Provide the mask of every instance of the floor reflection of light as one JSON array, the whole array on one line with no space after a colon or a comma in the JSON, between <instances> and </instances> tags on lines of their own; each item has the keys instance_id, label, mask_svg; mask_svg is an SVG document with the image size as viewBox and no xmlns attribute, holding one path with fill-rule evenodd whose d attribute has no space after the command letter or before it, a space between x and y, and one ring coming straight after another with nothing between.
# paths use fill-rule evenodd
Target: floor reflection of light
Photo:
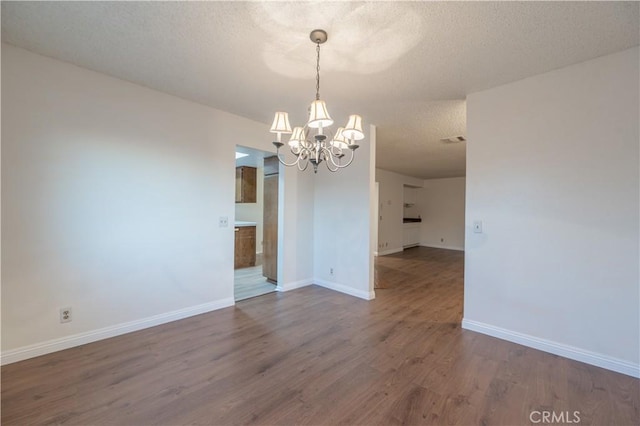
<instances>
[{"instance_id":1,"label":"floor reflection of light","mask_svg":"<svg viewBox=\"0 0 640 426\"><path fill-rule=\"evenodd\" d=\"M324 28L329 34L329 40L322 52L322 66L324 70L343 71L359 74L369 74L384 71L415 46L421 39L424 31L421 18L414 10L414 5L408 2L384 2L362 3L338 2L295 2L291 3L269 2L249 3L251 14L255 22L266 32L263 59L268 67L276 73L295 78L307 78L313 69L314 57L310 52L308 33L315 28Z\"/></svg>"}]
</instances>

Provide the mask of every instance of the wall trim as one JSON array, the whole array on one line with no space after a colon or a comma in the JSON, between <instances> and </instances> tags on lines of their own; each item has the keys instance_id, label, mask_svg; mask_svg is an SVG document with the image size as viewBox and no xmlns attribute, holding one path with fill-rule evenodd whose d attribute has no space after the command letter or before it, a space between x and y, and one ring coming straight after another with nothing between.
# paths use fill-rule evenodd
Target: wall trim
<instances>
[{"instance_id":1,"label":"wall trim","mask_svg":"<svg viewBox=\"0 0 640 426\"><path fill-rule=\"evenodd\" d=\"M425 247L434 248L444 249L460 251L464 251L464 247L456 246L441 245L427 244L420 244L421 247Z\"/></svg>"},{"instance_id":2,"label":"wall trim","mask_svg":"<svg viewBox=\"0 0 640 426\"><path fill-rule=\"evenodd\" d=\"M375 290L367 291L359 290L340 284L320 279L314 279L314 284L332 290L346 294L363 299L367 300L371 300L375 299Z\"/></svg>"},{"instance_id":3,"label":"wall trim","mask_svg":"<svg viewBox=\"0 0 640 426\"><path fill-rule=\"evenodd\" d=\"M410 248L417 247L421 245L418 243L414 243L416 244L403 245L403 250Z\"/></svg>"},{"instance_id":4,"label":"wall trim","mask_svg":"<svg viewBox=\"0 0 640 426\"><path fill-rule=\"evenodd\" d=\"M403 248L395 248L393 249L389 249L377 252L377 255L380 256L388 255L402 252L403 250Z\"/></svg>"},{"instance_id":5,"label":"wall trim","mask_svg":"<svg viewBox=\"0 0 640 426\"><path fill-rule=\"evenodd\" d=\"M462 328L519 344L553 354L599 367L634 377L640 378L640 365L627 361L560 343L509 330L473 320L462 319Z\"/></svg>"},{"instance_id":6,"label":"wall trim","mask_svg":"<svg viewBox=\"0 0 640 426\"><path fill-rule=\"evenodd\" d=\"M232 306L236 303L232 297L165 313L112 326L71 335L2 352L0 364L4 365L63 350L93 342L113 337L148 328L197 315Z\"/></svg>"},{"instance_id":7,"label":"wall trim","mask_svg":"<svg viewBox=\"0 0 640 426\"><path fill-rule=\"evenodd\" d=\"M276 291L283 292L289 291L307 286L308 286L313 284L313 280L312 278L308 278L306 279L300 280L289 283L282 285L278 284L276 287Z\"/></svg>"}]
</instances>

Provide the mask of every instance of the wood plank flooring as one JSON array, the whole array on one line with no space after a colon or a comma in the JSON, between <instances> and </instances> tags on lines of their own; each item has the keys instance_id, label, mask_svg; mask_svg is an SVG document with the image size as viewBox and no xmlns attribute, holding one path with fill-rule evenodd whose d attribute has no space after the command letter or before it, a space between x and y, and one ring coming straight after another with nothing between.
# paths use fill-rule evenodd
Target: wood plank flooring
<instances>
[{"instance_id":1,"label":"wood plank flooring","mask_svg":"<svg viewBox=\"0 0 640 426\"><path fill-rule=\"evenodd\" d=\"M248 299L229 308L2 367L2 425L61 424L90 425L226 425L237 424L290 425L387 425L398 424L527 425L531 411L553 411L557 414L579 412L580 425L640 425L639 380L462 329L463 253L417 247L400 254L378 258L378 279L383 288L376 289L376 300L368 302L315 286Z\"/></svg>"}]
</instances>

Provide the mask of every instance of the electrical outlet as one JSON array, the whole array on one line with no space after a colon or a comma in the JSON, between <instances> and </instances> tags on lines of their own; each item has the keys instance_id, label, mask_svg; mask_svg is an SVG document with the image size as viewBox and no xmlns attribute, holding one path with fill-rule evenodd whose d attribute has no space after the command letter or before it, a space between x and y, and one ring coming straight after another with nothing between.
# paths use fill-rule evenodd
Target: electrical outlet
<instances>
[{"instance_id":1,"label":"electrical outlet","mask_svg":"<svg viewBox=\"0 0 640 426\"><path fill-rule=\"evenodd\" d=\"M330 275L333 276L334 276L334 269L332 266L330 269Z\"/></svg>"},{"instance_id":2,"label":"electrical outlet","mask_svg":"<svg viewBox=\"0 0 640 426\"><path fill-rule=\"evenodd\" d=\"M482 221L477 220L473 222L473 232L476 233L482 233Z\"/></svg>"},{"instance_id":3,"label":"electrical outlet","mask_svg":"<svg viewBox=\"0 0 640 426\"><path fill-rule=\"evenodd\" d=\"M219 227L228 227L228 217L219 217Z\"/></svg>"},{"instance_id":4,"label":"electrical outlet","mask_svg":"<svg viewBox=\"0 0 640 426\"><path fill-rule=\"evenodd\" d=\"M444 238L441 238L441 242L444 242Z\"/></svg>"},{"instance_id":5,"label":"electrical outlet","mask_svg":"<svg viewBox=\"0 0 640 426\"><path fill-rule=\"evenodd\" d=\"M61 308L60 311L60 323L64 323L71 322L72 320L72 309L71 307L67 307L65 308Z\"/></svg>"}]
</instances>

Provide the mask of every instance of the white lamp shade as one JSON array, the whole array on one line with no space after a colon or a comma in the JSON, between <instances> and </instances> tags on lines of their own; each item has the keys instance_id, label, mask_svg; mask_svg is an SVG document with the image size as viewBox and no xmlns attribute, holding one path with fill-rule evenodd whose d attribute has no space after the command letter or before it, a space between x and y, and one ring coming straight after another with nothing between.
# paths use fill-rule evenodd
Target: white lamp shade
<instances>
[{"instance_id":1,"label":"white lamp shade","mask_svg":"<svg viewBox=\"0 0 640 426\"><path fill-rule=\"evenodd\" d=\"M289 121L287 112L276 112L273 123L270 130L271 133L277 133L288 134L292 133L292 130Z\"/></svg>"},{"instance_id":2,"label":"white lamp shade","mask_svg":"<svg viewBox=\"0 0 640 426\"><path fill-rule=\"evenodd\" d=\"M352 140L361 140L365 137L363 132L362 125L362 117L358 115L350 115L348 122L343 131L342 134L345 138Z\"/></svg>"},{"instance_id":3,"label":"white lamp shade","mask_svg":"<svg viewBox=\"0 0 640 426\"><path fill-rule=\"evenodd\" d=\"M343 137L343 132L344 128L340 127L339 127L336 132L335 136L334 137L331 141L331 145L337 148L343 149L347 149L348 147L348 142L344 136Z\"/></svg>"},{"instance_id":4,"label":"white lamp shade","mask_svg":"<svg viewBox=\"0 0 640 426\"><path fill-rule=\"evenodd\" d=\"M288 145L292 148L297 148L301 147L306 137L303 127L294 127L292 135L288 143Z\"/></svg>"},{"instance_id":5,"label":"white lamp shade","mask_svg":"<svg viewBox=\"0 0 640 426\"><path fill-rule=\"evenodd\" d=\"M333 121L329 115L326 106L325 102L321 100L316 100L311 103L309 110L309 120L307 124L309 128L314 128L327 127L333 124Z\"/></svg>"}]
</instances>

